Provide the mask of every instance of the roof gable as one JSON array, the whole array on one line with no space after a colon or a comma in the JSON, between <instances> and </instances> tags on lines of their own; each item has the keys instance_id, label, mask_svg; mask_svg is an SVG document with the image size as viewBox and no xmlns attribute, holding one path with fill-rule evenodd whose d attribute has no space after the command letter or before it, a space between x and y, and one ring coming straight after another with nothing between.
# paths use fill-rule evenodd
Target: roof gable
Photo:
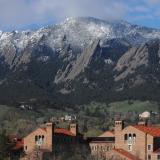
<instances>
[{"instance_id":1,"label":"roof gable","mask_svg":"<svg viewBox=\"0 0 160 160\"><path fill-rule=\"evenodd\" d=\"M55 134L62 134L68 136L77 136L68 130L63 128L55 128L54 131ZM38 128L36 129L29 134L25 137L24 138L24 139L28 137L33 135L35 133L36 134L40 134L41 133L46 134L47 133L47 129L45 128Z\"/></svg>"},{"instance_id":2,"label":"roof gable","mask_svg":"<svg viewBox=\"0 0 160 160\"><path fill-rule=\"evenodd\" d=\"M154 137L160 137L160 128L153 126L146 126L140 125L137 125L133 126L133 127L141 131L150 135Z\"/></svg>"},{"instance_id":3,"label":"roof gable","mask_svg":"<svg viewBox=\"0 0 160 160\"><path fill-rule=\"evenodd\" d=\"M37 134L41 133L46 134L46 132L47 132L45 128L38 128L36 129L30 133L25 137L24 138L24 139L30 136L33 136L31 135L35 133L36 134Z\"/></svg>"},{"instance_id":4,"label":"roof gable","mask_svg":"<svg viewBox=\"0 0 160 160\"><path fill-rule=\"evenodd\" d=\"M130 125L126 127L122 130L123 134L125 132L130 132L132 130L133 132L133 129L139 131L143 133L143 132L134 127L135 126Z\"/></svg>"},{"instance_id":5,"label":"roof gable","mask_svg":"<svg viewBox=\"0 0 160 160\"><path fill-rule=\"evenodd\" d=\"M107 131L105 132L99 136L97 137L115 137L114 132L112 131Z\"/></svg>"}]
</instances>

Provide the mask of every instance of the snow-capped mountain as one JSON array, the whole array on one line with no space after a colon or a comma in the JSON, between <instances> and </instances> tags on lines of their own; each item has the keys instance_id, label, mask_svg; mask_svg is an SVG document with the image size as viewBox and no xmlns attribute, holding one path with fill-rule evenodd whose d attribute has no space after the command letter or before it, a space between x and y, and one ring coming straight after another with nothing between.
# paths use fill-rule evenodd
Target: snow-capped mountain
<instances>
[{"instance_id":1,"label":"snow-capped mountain","mask_svg":"<svg viewBox=\"0 0 160 160\"><path fill-rule=\"evenodd\" d=\"M0 31L0 100L7 101L5 97L9 97L15 101L22 99L35 99L47 101L62 101L58 98L63 96L64 101L74 100L74 96L79 103L84 103L92 100L93 97L97 97L104 100L107 93L108 99L112 100L112 96L118 94L119 99L123 98L120 93L128 92L132 88L136 87L140 84L148 84L148 79L155 82L158 86L160 82L159 70L160 52L159 48L160 30L134 25L124 21L105 21L90 17L88 18L69 18L59 24L42 28L34 31L22 31L4 32ZM154 68L156 70L157 76L155 73ZM91 98L85 98L89 96ZM80 99L76 97L81 97Z\"/></svg>"},{"instance_id":2,"label":"snow-capped mountain","mask_svg":"<svg viewBox=\"0 0 160 160\"><path fill-rule=\"evenodd\" d=\"M10 32L4 32L0 31L0 40L1 46L0 44L1 49L4 45L10 44L14 45L17 49L23 49L28 45L34 43L35 43L41 39L42 37L46 37L45 43L54 49L60 47L62 39L63 39L65 35L66 37L67 42L73 46L84 47L96 39L106 40L110 39L119 38L124 38L128 39L131 43L136 43L143 42L146 40L160 37L160 30L143 27L137 25L133 25L129 23L124 21L120 21L108 22L106 21L93 18L67 18L64 22L60 24L47 27L34 31L26 31L20 32L16 31Z\"/></svg>"},{"instance_id":3,"label":"snow-capped mountain","mask_svg":"<svg viewBox=\"0 0 160 160\"><path fill-rule=\"evenodd\" d=\"M47 27L34 31L26 31L20 32L16 31L10 32L0 32L0 51L1 55L5 58L6 62L13 67L16 63L19 64L16 59L18 58L18 61L22 61L19 59L23 58L22 62L26 61L28 62L31 55L25 55L25 56L17 54L23 52L27 48L33 47L39 43L41 45L45 45L51 48L54 52L58 50L58 51L62 49L62 41L65 41L65 45L70 45L75 55L76 54L81 53L83 50L85 48L95 40L100 38L101 42L101 45L105 45L106 41L113 39L122 38L127 40L130 44L134 45L138 44L143 43L151 39L160 38L160 30L137 26L123 21L119 21L109 22L93 18L67 18L64 22L60 24ZM16 61L15 64L13 61ZM12 51L12 55L10 55L11 53Z\"/></svg>"}]
</instances>

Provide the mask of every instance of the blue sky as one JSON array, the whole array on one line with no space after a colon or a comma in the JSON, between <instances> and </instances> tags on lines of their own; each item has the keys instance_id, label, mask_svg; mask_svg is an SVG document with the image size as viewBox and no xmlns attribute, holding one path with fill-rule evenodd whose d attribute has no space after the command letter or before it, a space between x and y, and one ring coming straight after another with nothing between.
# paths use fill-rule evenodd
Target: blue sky
<instances>
[{"instance_id":1,"label":"blue sky","mask_svg":"<svg viewBox=\"0 0 160 160\"><path fill-rule=\"evenodd\" d=\"M159 28L160 30L160 0L0 0L0 30L6 31L19 30L33 29L52 24L59 23L68 17L76 17L80 16L84 17L87 16L99 18L106 20L115 20L120 19L128 21L132 23L150 27Z\"/></svg>"}]
</instances>

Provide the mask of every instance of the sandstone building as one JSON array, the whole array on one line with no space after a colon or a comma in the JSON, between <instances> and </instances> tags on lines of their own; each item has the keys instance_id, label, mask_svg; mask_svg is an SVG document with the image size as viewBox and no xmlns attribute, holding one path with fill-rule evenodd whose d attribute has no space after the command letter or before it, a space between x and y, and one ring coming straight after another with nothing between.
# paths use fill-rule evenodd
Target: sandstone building
<instances>
[{"instance_id":1,"label":"sandstone building","mask_svg":"<svg viewBox=\"0 0 160 160\"><path fill-rule=\"evenodd\" d=\"M98 159L105 159L106 155L106 152L108 152L114 149L115 145L115 141L114 132L108 131L104 133L98 137L96 137L88 138L89 142L89 144L91 151L91 155L92 155Z\"/></svg>"},{"instance_id":2,"label":"sandstone building","mask_svg":"<svg viewBox=\"0 0 160 160\"><path fill-rule=\"evenodd\" d=\"M32 152L36 149L40 150L44 150L47 152L53 152L53 150L56 150L58 146L58 144L63 143L63 144L70 143L74 143L79 140L82 139L82 135L78 133L78 128L77 124L70 124L69 129L59 128L55 128L54 124L52 123L46 123L46 127L42 128L38 128L25 137L23 139L24 145L23 143L24 151L26 154L30 154Z\"/></svg>"},{"instance_id":3,"label":"sandstone building","mask_svg":"<svg viewBox=\"0 0 160 160\"><path fill-rule=\"evenodd\" d=\"M91 151L92 155L101 155L103 150L103 152L105 152L105 159L108 160L112 159L117 160L160 160L160 128L154 126L148 125L145 123L140 123L137 125L130 125L126 127L124 127L124 125L123 121L115 121L115 128L114 133L106 132L101 136L99 137L103 137L102 136L106 138L106 141L101 141L101 139L97 140L99 141L94 141L94 140L90 142ZM116 139L113 142L109 141L109 137L110 138L113 137ZM106 147L110 147L110 149L108 148ZM108 137L108 142L107 140ZM103 154L104 157L104 153Z\"/></svg>"}]
</instances>

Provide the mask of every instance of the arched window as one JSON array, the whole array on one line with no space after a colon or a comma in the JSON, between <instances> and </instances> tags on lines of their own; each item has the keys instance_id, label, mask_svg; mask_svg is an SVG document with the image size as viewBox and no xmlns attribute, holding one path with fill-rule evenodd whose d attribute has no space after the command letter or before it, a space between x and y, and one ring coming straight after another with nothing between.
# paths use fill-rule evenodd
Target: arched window
<instances>
[{"instance_id":1,"label":"arched window","mask_svg":"<svg viewBox=\"0 0 160 160\"><path fill-rule=\"evenodd\" d=\"M126 133L124 136L124 140L127 141L128 139L128 135Z\"/></svg>"},{"instance_id":2,"label":"arched window","mask_svg":"<svg viewBox=\"0 0 160 160\"><path fill-rule=\"evenodd\" d=\"M42 141L44 141L44 135L42 135Z\"/></svg>"},{"instance_id":3,"label":"arched window","mask_svg":"<svg viewBox=\"0 0 160 160\"><path fill-rule=\"evenodd\" d=\"M41 139L41 135L39 135L39 139Z\"/></svg>"},{"instance_id":4,"label":"arched window","mask_svg":"<svg viewBox=\"0 0 160 160\"><path fill-rule=\"evenodd\" d=\"M39 141L38 140L38 136L36 134L35 138L35 142Z\"/></svg>"},{"instance_id":5,"label":"arched window","mask_svg":"<svg viewBox=\"0 0 160 160\"><path fill-rule=\"evenodd\" d=\"M133 137L134 138L136 138L136 134L134 132Z\"/></svg>"},{"instance_id":6,"label":"arched window","mask_svg":"<svg viewBox=\"0 0 160 160\"><path fill-rule=\"evenodd\" d=\"M136 134L134 132L133 137L133 141L135 144L136 138Z\"/></svg>"},{"instance_id":7,"label":"arched window","mask_svg":"<svg viewBox=\"0 0 160 160\"><path fill-rule=\"evenodd\" d=\"M132 138L132 134L129 134L129 140L133 139Z\"/></svg>"}]
</instances>

